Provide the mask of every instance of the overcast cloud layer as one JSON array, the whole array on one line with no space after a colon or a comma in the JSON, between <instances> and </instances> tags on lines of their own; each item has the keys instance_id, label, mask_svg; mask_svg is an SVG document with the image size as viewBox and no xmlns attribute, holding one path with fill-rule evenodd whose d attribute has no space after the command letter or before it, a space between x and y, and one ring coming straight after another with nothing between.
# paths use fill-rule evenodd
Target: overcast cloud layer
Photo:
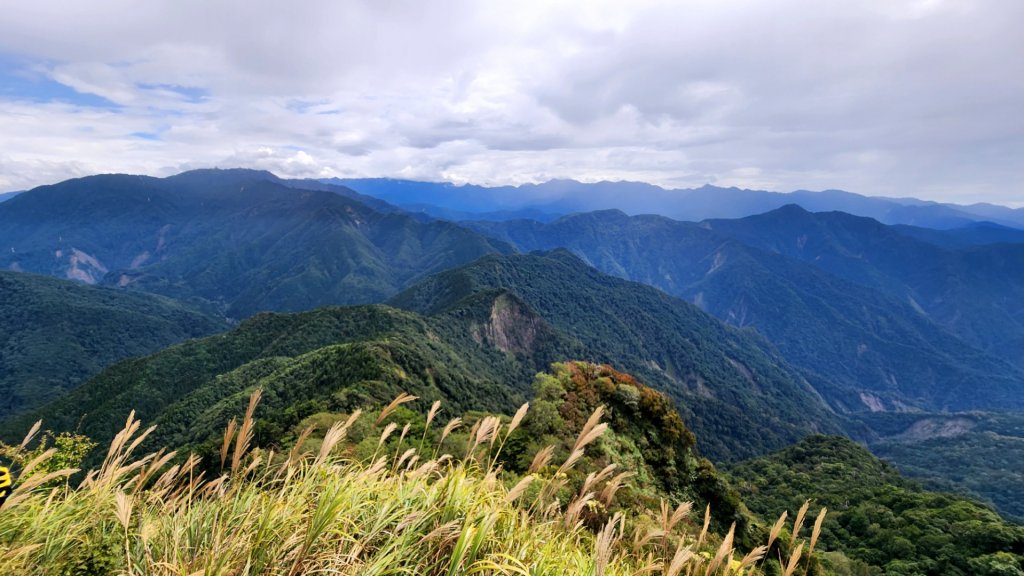
<instances>
[{"instance_id":1,"label":"overcast cloud layer","mask_svg":"<svg viewBox=\"0 0 1024 576\"><path fill-rule=\"evenodd\" d=\"M536 182L554 178L640 180L675 188L712 184L779 190L840 188L871 195L913 196L946 201L1018 204L1024 201L1024 2L1013 0L892 0L494 1L304 0L300 2L181 0L0 1L0 191L15 190L85 174L123 172L165 175L196 167L257 167L290 177L382 176L488 184Z\"/></svg>"}]
</instances>

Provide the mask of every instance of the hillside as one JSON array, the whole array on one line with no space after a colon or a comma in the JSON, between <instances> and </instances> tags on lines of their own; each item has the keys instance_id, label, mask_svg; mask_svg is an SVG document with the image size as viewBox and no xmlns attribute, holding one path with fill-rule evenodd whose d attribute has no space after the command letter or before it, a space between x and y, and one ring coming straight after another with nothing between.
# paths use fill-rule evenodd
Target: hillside
<instances>
[{"instance_id":1,"label":"hillside","mask_svg":"<svg viewBox=\"0 0 1024 576\"><path fill-rule=\"evenodd\" d=\"M818 537L748 529L749 515L712 465L693 454L693 439L666 397L610 367L577 362L553 366L555 372L536 376L534 404L524 404L511 418L478 413L436 418L446 407L409 396L398 397L384 409L371 403L352 413L317 413L300 424L303 429L279 456L252 442L249 432L262 426L253 416L263 399L258 391L250 397L242 424L225 428L217 475L207 475L195 457L167 467L167 457L138 451L152 431L129 417L102 467L92 470L79 486L56 490L79 462L73 452L11 449L17 462L37 460L33 472L26 469L0 517L0 553L6 569L20 574L87 573L228 572L241 564L254 574L302 574L322 571L341 574L467 574L479 573L628 575L666 569L668 574L779 574L784 566L819 575L821 564L813 553Z\"/></svg>"},{"instance_id":2,"label":"hillside","mask_svg":"<svg viewBox=\"0 0 1024 576\"><path fill-rule=\"evenodd\" d=\"M263 427L256 432L260 442L276 440L284 430L312 413L327 410L341 411L376 402L386 402L403 390L431 400L442 399L455 410L510 410L525 397L531 376L547 366L529 361L503 360L504 354L489 347L466 351L438 338L428 322L416 315L381 306L326 308L295 315L260 313L229 332L176 345L146 357L131 359L117 364L47 406L4 424L3 437L12 440L36 418L43 418L48 428L58 431L76 430L104 444L109 441L132 409L141 418L160 425L152 440L156 445L199 446L210 441L254 388L263 387L266 395L258 414ZM497 375L503 369L516 376L506 381Z\"/></svg>"},{"instance_id":3,"label":"hillside","mask_svg":"<svg viewBox=\"0 0 1024 576\"><path fill-rule=\"evenodd\" d=\"M564 250L543 254L488 256L472 264L434 275L394 297L390 304L436 317L461 317L465 303L481 292L498 289L510 291L555 328L579 342L590 355L589 360L608 363L639 376L649 384L671 395L688 425L697 433L703 453L720 460L741 458L788 444L813 431L839 430L838 420L804 379L770 345L754 333L730 328L692 305L649 287L600 273Z\"/></svg>"},{"instance_id":4,"label":"hillside","mask_svg":"<svg viewBox=\"0 0 1024 576\"><path fill-rule=\"evenodd\" d=\"M1007 523L989 508L959 496L926 492L899 476L895 469L874 457L865 449L848 440L836 437L815 436L774 454L737 465L729 470L744 501L754 513L765 514L770 510L798 506L807 499L812 499L811 512L824 505L830 510L822 529L823 548L841 551L862 564L859 573L897 575L919 574L945 576L1018 573L1024 564L1024 527Z\"/></svg>"},{"instance_id":5,"label":"hillside","mask_svg":"<svg viewBox=\"0 0 1024 576\"><path fill-rule=\"evenodd\" d=\"M0 268L32 272L92 283L115 285L186 299L208 300L220 306L228 317L243 318L261 310L297 311L324 305L375 302L388 297L419 276L461 264L491 252L506 252L511 249L448 222L424 222L396 211L380 212L346 196L336 186L326 190L297 190L266 172L243 170L200 170L162 179L122 175L94 176L36 188L0 205Z\"/></svg>"},{"instance_id":6,"label":"hillside","mask_svg":"<svg viewBox=\"0 0 1024 576\"><path fill-rule=\"evenodd\" d=\"M528 221L472 222L467 225L526 250L566 247L606 273L651 285L694 303L732 325L755 328L775 344L788 361L808 371L813 383L834 409L845 412L912 409L932 410L1024 407L1019 391L1024 374L1004 361L982 353L926 317L903 298L834 275L810 263L750 246L701 225L655 216L628 216L618 210L571 215L547 224Z\"/></svg>"},{"instance_id":7,"label":"hillside","mask_svg":"<svg viewBox=\"0 0 1024 576\"><path fill-rule=\"evenodd\" d=\"M883 434L883 438L871 445L872 452L892 463L905 475L919 481L928 488L963 493L989 502L1006 517L1019 522L1024 521L1024 502L1020 498L1024 491L1024 415L1017 413L993 413L971 412L952 414L883 414L861 415L862 420Z\"/></svg>"},{"instance_id":8,"label":"hillside","mask_svg":"<svg viewBox=\"0 0 1024 576\"><path fill-rule=\"evenodd\" d=\"M847 280L886 292L918 308L932 320L977 349L1024 368L1024 244L994 244L952 249L909 237L874 220L837 212L814 214L791 205L778 211L736 220L715 220L704 223L711 229L730 238L807 263Z\"/></svg>"},{"instance_id":9,"label":"hillside","mask_svg":"<svg viewBox=\"0 0 1024 576\"><path fill-rule=\"evenodd\" d=\"M36 408L70 390L115 362L129 357L147 354L183 340L207 335L228 328L224 322L193 308L167 298L115 289L94 287L37 275L0 271L0 325L3 329L0 339L0 422L20 412Z\"/></svg>"},{"instance_id":10,"label":"hillside","mask_svg":"<svg viewBox=\"0 0 1024 576\"><path fill-rule=\"evenodd\" d=\"M402 390L428 398L443 399L458 409L508 410L526 395L532 376L555 362L578 358L605 363L633 372L674 399L687 424L702 438L701 451L714 459L725 460L765 453L816 431L839 431L839 422L795 371L757 336L728 328L694 307L648 287L603 275L565 252L542 255L487 257L471 265L435 275L396 297L393 304L422 312L426 316L379 306L322 309L294 315L260 314L228 333L175 346L151 356L119 363L54 403L3 428L8 439L39 415L55 430L79 430L103 443L111 437L130 409L160 426L154 440L173 445L204 443L243 397L259 384L267 391L261 417L268 429L259 436L270 438L314 411L347 409L370 400L379 401Z\"/></svg>"}]
</instances>

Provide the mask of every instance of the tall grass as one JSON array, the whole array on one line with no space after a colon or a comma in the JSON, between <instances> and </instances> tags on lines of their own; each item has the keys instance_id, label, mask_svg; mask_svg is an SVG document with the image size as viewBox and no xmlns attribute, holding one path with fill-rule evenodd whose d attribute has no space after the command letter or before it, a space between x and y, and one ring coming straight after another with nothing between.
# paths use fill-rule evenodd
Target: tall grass
<instances>
[{"instance_id":1,"label":"tall grass","mask_svg":"<svg viewBox=\"0 0 1024 576\"><path fill-rule=\"evenodd\" d=\"M220 454L221 474L200 471L198 457L177 458L173 451L137 456L135 452L150 431L131 416L111 445L101 467L87 473L78 487L53 482L76 471L62 470L22 480L0 514L0 564L7 574L44 575L98 574L189 576L302 575L576 575L609 576L643 574L662 575L759 574L769 546L762 546L737 559L732 530L722 538L708 533L709 515L705 509L703 527L689 518L691 505L615 514L595 534L578 518L594 502L609 504L628 472L615 473L614 465L589 475L581 491L565 499L565 473L606 427L598 410L583 429L568 458L550 476L543 476L538 465L524 478L511 477L496 466L498 451L527 412L525 405L509 422L493 416L479 420L471 431L465 452L456 458L425 442L426 436L408 439L403 431L393 451L385 443L397 426L384 423L390 410L412 399L402 395L373 424L381 429L379 448L371 460L358 461L338 455L357 414L327 430L317 453L298 450L308 430L288 455L250 449L257 392L252 398L241 424L228 425ZM792 557L779 559L787 575L807 564L800 545ZM782 517L771 535L774 542L786 518ZM551 459L551 449L537 456L545 462ZM428 427L437 411L436 405L428 412Z\"/></svg>"}]
</instances>

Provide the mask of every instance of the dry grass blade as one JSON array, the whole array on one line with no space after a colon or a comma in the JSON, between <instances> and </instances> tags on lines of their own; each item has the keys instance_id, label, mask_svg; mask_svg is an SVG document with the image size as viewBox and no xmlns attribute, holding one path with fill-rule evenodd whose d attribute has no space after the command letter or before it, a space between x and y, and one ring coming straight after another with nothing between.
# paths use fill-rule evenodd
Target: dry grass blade
<instances>
[{"instance_id":1,"label":"dry grass blade","mask_svg":"<svg viewBox=\"0 0 1024 576\"><path fill-rule=\"evenodd\" d=\"M783 527L788 516L788 511L783 511L783 512L773 526L770 532L767 544L767 547L770 549L772 545L777 538Z\"/></svg>"},{"instance_id":2,"label":"dry grass blade","mask_svg":"<svg viewBox=\"0 0 1024 576\"><path fill-rule=\"evenodd\" d=\"M133 501L131 497L123 492L119 491L115 495L115 513L118 520L124 529L129 529L130 521L133 505Z\"/></svg>"},{"instance_id":3,"label":"dry grass blade","mask_svg":"<svg viewBox=\"0 0 1024 576\"><path fill-rule=\"evenodd\" d=\"M623 521L622 513L617 513L612 518L602 529L598 534L595 541L595 561L594 572L595 576L604 576L611 556L612 550L618 538L616 534L617 525Z\"/></svg>"},{"instance_id":4,"label":"dry grass blade","mask_svg":"<svg viewBox=\"0 0 1024 576\"><path fill-rule=\"evenodd\" d=\"M516 430L528 412L530 405L529 403L524 403L517 411L514 415L508 427L506 437Z\"/></svg>"},{"instance_id":5,"label":"dry grass blade","mask_svg":"<svg viewBox=\"0 0 1024 576\"><path fill-rule=\"evenodd\" d=\"M445 427L443 428L439 443L443 443L446 438L457 428L462 424L462 417L455 417L447 423Z\"/></svg>"},{"instance_id":6,"label":"dry grass blade","mask_svg":"<svg viewBox=\"0 0 1024 576\"><path fill-rule=\"evenodd\" d=\"M571 501L566 508L564 519L564 524L567 529L571 529L576 526L583 509L594 497L594 493L588 493L584 495L576 498Z\"/></svg>"},{"instance_id":7,"label":"dry grass blade","mask_svg":"<svg viewBox=\"0 0 1024 576\"><path fill-rule=\"evenodd\" d=\"M573 451L581 450L602 434L607 428L607 424L598 424L605 411L604 406L598 406L588 419L581 430L573 447Z\"/></svg>"},{"instance_id":8,"label":"dry grass blade","mask_svg":"<svg viewBox=\"0 0 1024 576\"><path fill-rule=\"evenodd\" d=\"M810 500L806 500L798 511L796 518L794 522L794 527L792 537L794 541L798 538L800 532L804 521L805 515L808 509L810 504Z\"/></svg>"},{"instance_id":9,"label":"dry grass blade","mask_svg":"<svg viewBox=\"0 0 1024 576\"><path fill-rule=\"evenodd\" d=\"M670 531L689 514L692 509L693 502L684 502L679 504L670 517L667 528Z\"/></svg>"},{"instance_id":10,"label":"dry grass blade","mask_svg":"<svg viewBox=\"0 0 1024 576\"><path fill-rule=\"evenodd\" d=\"M40 431L42 423L42 420L37 420L33 425L25 436L20 445L20 448L25 449Z\"/></svg>"},{"instance_id":11,"label":"dry grass blade","mask_svg":"<svg viewBox=\"0 0 1024 576\"><path fill-rule=\"evenodd\" d=\"M506 501L511 503L516 501L526 490L536 477L532 473L518 480L520 481L510 490L506 496Z\"/></svg>"},{"instance_id":12,"label":"dry grass blade","mask_svg":"<svg viewBox=\"0 0 1024 576\"><path fill-rule=\"evenodd\" d=\"M227 460L227 456L237 428L237 418L232 418L228 423L225 431L220 452L220 464L221 470L223 470Z\"/></svg>"},{"instance_id":13,"label":"dry grass blade","mask_svg":"<svg viewBox=\"0 0 1024 576\"><path fill-rule=\"evenodd\" d=\"M528 474L534 474L549 464L552 457L555 446L553 445L549 445L538 451L535 455L528 470Z\"/></svg>"},{"instance_id":14,"label":"dry grass blade","mask_svg":"<svg viewBox=\"0 0 1024 576\"><path fill-rule=\"evenodd\" d=\"M387 406L383 409L374 424L374 426L377 426L399 407L403 404L417 400L418 397L402 392Z\"/></svg>"},{"instance_id":15,"label":"dry grass blade","mask_svg":"<svg viewBox=\"0 0 1024 576\"><path fill-rule=\"evenodd\" d=\"M251 394L244 418L239 430L235 443L234 451L232 457L232 461L231 470L237 470L246 451L248 450L252 440L254 425L254 413L262 395L262 389L257 388Z\"/></svg>"},{"instance_id":16,"label":"dry grass blade","mask_svg":"<svg viewBox=\"0 0 1024 576\"><path fill-rule=\"evenodd\" d=\"M599 495L599 499L606 507L610 506L617 492L622 486L625 480L635 474L632 472L626 471L620 473L608 481L602 490Z\"/></svg>"},{"instance_id":17,"label":"dry grass blade","mask_svg":"<svg viewBox=\"0 0 1024 576\"><path fill-rule=\"evenodd\" d=\"M566 472L572 468L582 457L584 455L584 451L581 448L572 452L569 457L565 460L558 470L558 474L562 474Z\"/></svg>"},{"instance_id":18,"label":"dry grass blade","mask_svg":"<svg viewBox=\"0 0 1024 576\"><path fill-rule=\"evenodd\" d=\"M21 478L29 477L34 469L48 460L56 454L57 450L54 448L49 448L38 455L25 465L21 473Z\"/></svg>"},{"instance_id":19,"label":"dry grass blade","mask_svg":"<svg viewBox=\"0 0 1024 576\"><path fill-rule=\"evenodd\" d=\"M425 427L428 428L439 411L441 407L441 401L439 400L434 402L428 412L425 424Z\"/></svg>"},{"instance_id":20,"label":"dry grass blade","mask_svg":"<svg viewBox=\"0 0 1024 576\"><path fill-rule=\"evenodd\" d=\"M666 576L678 576L687 563L693 558L694 554L691 548L682 546L684 542L681 538L672 559L666 572Z\"/></svg>"},{"instance_id":21,"label":"dry grass blade","mask_svg":"<svg viewBox=\"0 0 1024 576\"><path fill-rule=\"evenodd\" d=\"M4 511L16 506L30 496L33 490L49 482L60 478L67 477L79 472L79 469L73 468L59 470L45 474L37 474L29 478L16 487L12 494L4 504Z\"/></svg>"},{"instance_id":22,"label":"dry grass blade","mask_svg":"<svg viewBox=\"0 0 1024 576\"><path fill-rule=\"evenodd\" d=\"M783 576L791 576L797 568L802 552L804 545L802 541L793 552L786 566Z\"/></svg>"},{"instance_id":23,"label":"dry grass blade","mask_svg":"<svg viewBox=\"0 0 1024 576\"><path fill-rule=\"evenodd\" d=\"M299 458L303 445L315 429L314 425L309 425L300 432L289 452L285 465L295 461Z\"/></svg>"},{"instance_id":24,"label":"dry grass blade","mask_svg":"<svg viewBox=\"0 0 1024 576\"><path fill-rule=\"evenodd\" d=\"M827 512L827 508L823 506L819 512L812 530L812 533L807 554L809 558L812 554L817 541L820 535L821 528Z\"/></svg>"},{"instance_id":25,"label":"dry grass blade","mask_svg":"<svg viewBox=\"0 0 1024 576\"><path fill-rule=\"evenodd\" d=\"M742 558L739 569L741 571L747 567L756 563L763 559L766 555L768 550L768 546L763 545L755 548Z\"/></svg>"},{"instance_id":26,"label":"dry grass blade","mask_svg":"<svg viewBox=\"0 0 1024 576\"><path fill-rule=\"evenodd\" d=\"M378 443L378 447L382 446L387 439L397 428L397 424L392 422L386 425L381 434Z\"/></svg>"},{"instance_id":27,"label":"dry grass blade","mask_svg":"<svg viewBox=\"0 0 1024 576\"><path fill-rule=\"evenodd\" d=\"M705 576L709 576L715 572L727 556L731 556L733 551L733 544L735 529L735 522L730 527L730 529L721 543L712 561L708 566L705 572Z\"/></svg>"},{"instance_id":28,"label":"dry grass blade","mask_svg":"<svg viewBox=\"0 0 1024 576\"><path fill-rule=\"evenodd\" d=\"M706 506L703 527L698 539L697 548L699 549L703 543L707 535L710 524L711 517L710 510L710 505Z\"/></svg>"}]
</instances>

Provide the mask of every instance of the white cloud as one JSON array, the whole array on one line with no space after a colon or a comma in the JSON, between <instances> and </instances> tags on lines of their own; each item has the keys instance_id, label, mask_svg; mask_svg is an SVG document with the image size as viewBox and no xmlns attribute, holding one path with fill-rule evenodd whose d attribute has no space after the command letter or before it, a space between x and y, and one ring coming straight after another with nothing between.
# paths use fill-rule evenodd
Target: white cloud
<instances>
[{"instance_id":1,"label":"white cloud","mask_svg":"<svg viewBox=\"0 0 1024 576\"><path fill-rule=\"evenodd\" d=\"M311 1L287 4L258 0L63 3L52 0L0 0L0 52L77 91L101 96L121 106L110 110L59 102L31 103L25 94L0 94L0 190L22 188L84 173L118 171L166 174L185 167L242 165L270 169L288 176L390 176L495 183L533 182L553 177L628 179L683 186L713 183L783 189L840 187L868 194L915 195L947 200L1016 201L1024 170L1024 118L1018 110L1024 95L1024 37L1014 29L1024 18L1024 3L989 0L877 0L855 3L810 0L572 1Z\"/></svg>"}]
</instances>

